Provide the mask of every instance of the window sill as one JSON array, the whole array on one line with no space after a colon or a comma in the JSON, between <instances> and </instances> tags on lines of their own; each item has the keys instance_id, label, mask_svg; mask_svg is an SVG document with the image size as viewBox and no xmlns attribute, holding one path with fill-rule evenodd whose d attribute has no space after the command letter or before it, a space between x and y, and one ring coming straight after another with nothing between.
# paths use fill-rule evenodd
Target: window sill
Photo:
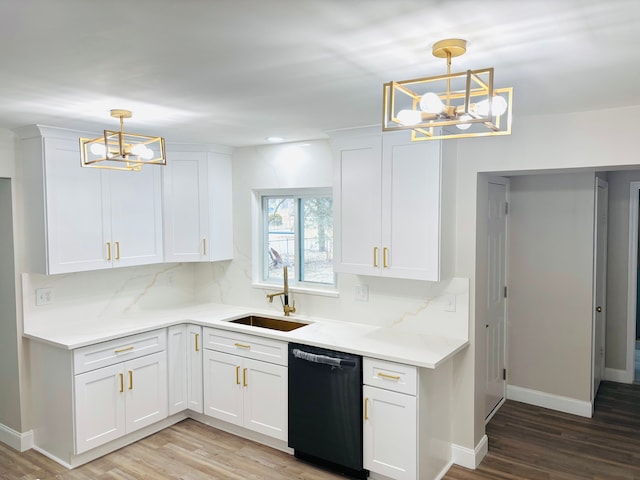
<instances>
[{"instance_id":1,"label":"window sill","mask_svg":"<svg viewBox=\"0 0 640 480\"><path fill-rule=\"evenodd\" d=\"M339 292L336 288L328 287L291 286L290 286L289 287L289 291L293 293L297 293L330 297L339 298ZM265 289L277 291L282 290L282 284L278 284L262 282L253 282L252 285L253 288Z\"/></svg>"}]
</instances>

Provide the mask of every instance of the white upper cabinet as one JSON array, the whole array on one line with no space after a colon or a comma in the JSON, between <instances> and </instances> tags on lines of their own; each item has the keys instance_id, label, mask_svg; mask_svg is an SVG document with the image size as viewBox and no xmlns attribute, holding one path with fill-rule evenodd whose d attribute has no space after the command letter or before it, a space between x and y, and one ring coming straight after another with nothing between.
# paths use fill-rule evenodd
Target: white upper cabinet
<instances>
[{"instance_id":1,"label":"white upper cabinet","mask_svg":"<svg viewBox=\"0 0 640 480\"><path fill-rule=\"evenodd\" d=\"M165 262L186 262L213 261L231 259L233 255L232 220L232 206L231 155L226 153L199 151L175 151L169 148L167 155L167 165L164 172L164 232Z\"/></svg>"},{"instance_id":2,"label":"white upper cabinet","mask_svg":"<svg viewBox=\"0 0 640 480\"><path fill-rule=\"evenodd\" d=\"M161 167L149 166L138 172L124 172L80 167L78 133L35 127L21 130L20 155L23 170L26 240L30 272L56 274L162 262L162 176Z\"/></svg>"},{"instance_id":3,"label":"white upper cabinet","mask_svg":"<svg viewBox=\"0 0 640 480\"><path fill-rule=\"evenodd\" d=\"M443 153L440 141L411 142L404 132L390 134L373 134L357 136L342 136L332 140L334 155L334 233L335 241L334 270L338 272L399 278L438 281L449 274L449 248L444 242L453 243L453 232L456 210L451 202L443 202ZM450 168L456 168L454 158ZM444 219L444 212L449 218Z\"/></svg>"}]
</instances>

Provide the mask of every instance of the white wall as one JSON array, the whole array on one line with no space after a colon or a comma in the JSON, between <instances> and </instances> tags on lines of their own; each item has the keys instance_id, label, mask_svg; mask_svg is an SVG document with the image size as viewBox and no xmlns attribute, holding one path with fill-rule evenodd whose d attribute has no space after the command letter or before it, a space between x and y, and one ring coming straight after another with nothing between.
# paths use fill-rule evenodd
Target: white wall
<instances>
[{"instance_id":1,"label":"white wall","mask_svg":"<svg viewBox=\"0 0 640 480\"><path fill-rule=\"evenodd\" d=\"M486 341L482 315L477 315L476 294L476 281L483 282L483 277L476 273L477 247L476 242L477 212L483 208L482 189L478 184L487 180L478 173L507 174L526 171L558 171L570 169L610 170L620 166L637 165L640 137L635 133L640 106L619 109L578 113L515 118L512 136L460 140L458 144L457 219L457 276L472 278L470 297L471 307L470 338L472 347L454 361L454 376L460 380L454 407L458 414L454 426L454 443L471 448L478 444L484 433L484 383L486 376ZM603 121L615 117L615 122Z\"/></svg>"},{"instance_id":2,"label":"white wall","mask_svg":"<svg viewBox=\"0 0 640 480\"><path fill-rule=\"evenodd\" d=\"M590 402L592 311L592 290L594 207L594 189L595 175L591 173L569 173L553 175L534 175L511 177L508 253L508 283L509 287L507 332L509 384L533 390Z\"/></svg>"}]
</instances>

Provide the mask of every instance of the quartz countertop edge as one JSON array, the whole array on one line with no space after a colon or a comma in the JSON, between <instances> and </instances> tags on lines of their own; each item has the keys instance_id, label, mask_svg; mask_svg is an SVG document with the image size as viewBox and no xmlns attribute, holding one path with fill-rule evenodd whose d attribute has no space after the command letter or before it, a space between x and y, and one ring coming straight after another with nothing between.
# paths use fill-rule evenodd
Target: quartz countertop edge
<instances>
[{"instance_id":1,"label":"quartz countertop edge","mask_svg":"<svg viewBox=\"0 0 640 480\"><path fill-rule=\"evenodd\" d=\"M184 323L188 323L240 333L341 351L349 353L431 369L435 368L468 346L469 342L465 339L446 337L405 330L397 327L384 327L298 315L287 318L271 310L263 310L217 304L205 304L158 310L150 310L87 321L87 315L63 309L43 313L38 325L24 331L24 337L63 349L72 350L86 346ZM249 315L256 315L308 323L306 326L287 332L236 324L229 322Z\"/></svg>"}]
</instances>

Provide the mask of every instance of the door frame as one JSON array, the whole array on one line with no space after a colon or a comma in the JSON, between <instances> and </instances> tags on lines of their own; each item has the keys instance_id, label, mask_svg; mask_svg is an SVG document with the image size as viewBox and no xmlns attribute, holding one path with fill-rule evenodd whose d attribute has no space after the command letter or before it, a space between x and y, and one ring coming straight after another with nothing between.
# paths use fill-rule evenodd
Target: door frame
<instances>
[{"instance_id":1,"label":"door frame","mask_svg":"<svg viewBox=\"0 0 640 480\"><path fill-rule=\"evenodd\" d=\"M640 199L640 181L630 181L629 206L629 243L628 266L627 318L627 352L625 373L623 381L630 384L633 383L635 374L635 343L636 333L637 285L638 255L638 232L639 224L638 219Z\"/></svg>"},{"instance_id":2,"label":"door frame","mask_svg":"<svg viewBox=\"0 0 640 480\"><path fill-rule=\"evenodd\" d=\"M593 261L592 330L591 355L592 359L591 372L591 404L593 409L598 388L600 384L606 377L606 364L604 356L606 352L606 317L607 313L606 300L607 278L607 253L608 231L608 181L596 176L594 187L594 250ZM596 343L599 328L600 330L603 351L602 366L597 386L595 385L598 349L600 347ZM599 232L600 216L600 205L607 209L605 213L605 223L603 232ZM599 275L604 275L601 286L604 299L599 303L598 294ZM598 316L597 307L601 307L603 311L602 323L598 324ZM601 244L603 248L603 258L599 258ZM599 189L603 189L605 196L601 195ZM597 269L599 264L602 269Z\"/></svg>"}]
</instances>

